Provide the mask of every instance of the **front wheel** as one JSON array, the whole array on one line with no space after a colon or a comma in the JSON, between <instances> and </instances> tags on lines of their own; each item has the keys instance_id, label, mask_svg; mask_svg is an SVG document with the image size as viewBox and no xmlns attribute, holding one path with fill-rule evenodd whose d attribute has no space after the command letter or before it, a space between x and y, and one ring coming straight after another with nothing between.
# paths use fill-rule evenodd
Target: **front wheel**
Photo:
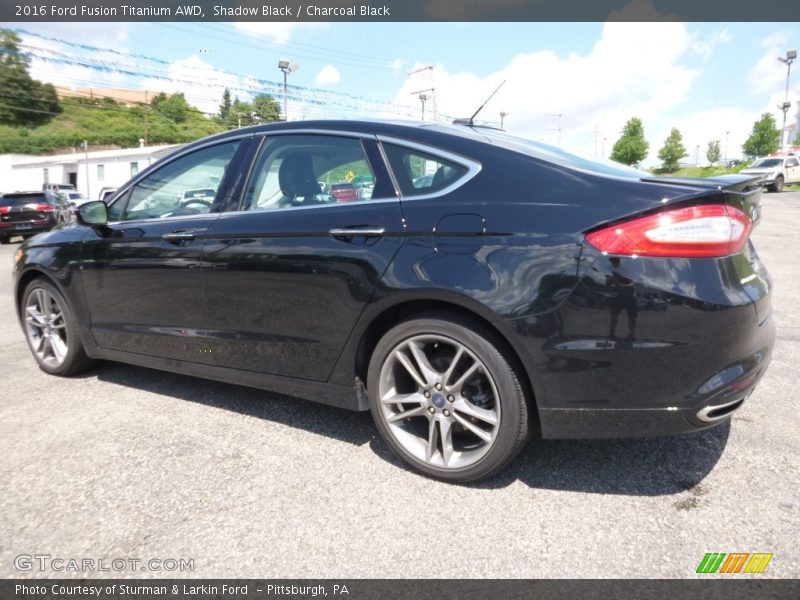
<instances>
[{"instance_id":1,"label":"front wheel","mask_svg":"<svg viewBox=\"0 0 800 600\"><path fill-rule=\"evenodd\" d=\"M774 183L769 187L770 191L775 192L782 192L784 185L784 178L780 175L776 177Z\"/></svg>"},{"instance_id":2,"label":"front wheel","mask_svg":"<svg viewBox=\"0 0 800 600\"><path fill-rule=\"evenodd\" d=\"M22 300L21 311L28 345L34 357L42 370L50 374L66 376L76 374L91 365L92 361L86 356L78 332L77 322L69 305L57 288L44 279L35 279L26 287Z\"/></svg>"},{"instance_id":3,"label":"front wheel","mask_svg":"<svg viewBox=\"0 0 800 600\"><path fill-rule=\"evenodd\" d=\"M520 378L510 363L496 334L481 324L446 318L420 318L401 323L385 334L376 347L369 365L368 384L371 412L382 437L401 458L422 473L439 479L456 482L467 482L490 476L504 467L521 450L528 438L528 409Z\"/></svg>"}]
</instances>

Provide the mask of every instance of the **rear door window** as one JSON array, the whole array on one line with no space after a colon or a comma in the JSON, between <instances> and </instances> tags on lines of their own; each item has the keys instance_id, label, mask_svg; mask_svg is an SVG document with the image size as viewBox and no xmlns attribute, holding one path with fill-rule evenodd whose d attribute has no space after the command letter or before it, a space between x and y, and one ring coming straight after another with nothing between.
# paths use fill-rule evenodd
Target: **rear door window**
<instances>
[{"instance_id":1,"label":"rear door window","mask_svg":"<svg viewBox=\"0 0 800 600\"><path fill-rule=\"evenodd\" d=\"M265 141L246 189L241 210L261 211L325 205L332 205L375 199L375 178L360 139L326 135L278 135Z\"/></svg>"},{"instance_id":2,"label":"rear door window","mask_svg":"<svg viewBox=\"0 0 800 600\"><path fill-rule=\"evenodd\" d=\"M438 193L455 184L466 176L470 170L466 166L445 158L419 150L392 144L384 143L384 150L401 191L404 196L418 196Z\"/></svg>"}]
</instances>

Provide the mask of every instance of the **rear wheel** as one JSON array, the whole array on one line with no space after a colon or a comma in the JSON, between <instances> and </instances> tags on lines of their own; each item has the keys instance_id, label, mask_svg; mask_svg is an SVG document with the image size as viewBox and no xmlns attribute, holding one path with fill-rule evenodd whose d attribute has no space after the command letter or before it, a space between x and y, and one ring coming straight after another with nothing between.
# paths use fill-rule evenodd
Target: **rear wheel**
<instances>
[{"instance_id":1,"label":"rear wheel","mask_svg":"<svg viewBox=\"0 0 800 600\"><path fill-rule=\"evenodd\" d=\"M27 341L33 355L42 370L50 374L66 376L75 374L89 367L93 363L86 355L78 333L77 323L70 306L55 286L43 279L34 279L26 288L22 298L21 313L23 317Z\"/></svg>"},{"instance_id":2,"label":"rear wheel","mask_svg":"<svg viewBox=\"0 0 800 600\"><path fill-rule=\"evenodd\" d=\"M778 175L773 184L769 187L770 191L775 192L782 192L784 185L784 179L782 175Z\"/></svg>"},{"instance_id":3,"label":"rear wheel","mask_svg":"<svg viewBox=\"0 0 800 600\"><path fill-rule=\"evenodd\" d=\"M9 244L10 242L10 238L6 236L2 236L4 237L0 237L0 244L5 245Z\"/></svg>"},{"instance_id":4,"label":"rear wheel","mask_svg":"<svg viewBox=\"0 0 800 600\"><path fill-rule=\"evenodd\" d=\"M447 319L422 318L403 322L387 332L377 345L370 361L368 383L371 410L377 426L387 444L405 461L424 474L447 481L468 482L489 476L500 470L521 450L528 438L528 416L526 399L518 375L510 365L495 334L478 323Z\"/></svg>"}]
</instances>

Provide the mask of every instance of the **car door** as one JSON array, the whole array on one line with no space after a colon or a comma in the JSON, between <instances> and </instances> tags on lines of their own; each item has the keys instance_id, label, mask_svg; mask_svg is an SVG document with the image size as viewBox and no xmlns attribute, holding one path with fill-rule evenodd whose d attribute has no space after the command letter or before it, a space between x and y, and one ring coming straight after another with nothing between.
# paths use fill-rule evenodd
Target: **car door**
<instances>
[{"instance_id":1,"label":"car door","mask_svg":"<svg viewBox=\"0 0 800 600\"><path fill-rule=\"evenodd\" d=\"M271 135L264 138L242 196L240 210L222 215L213 225L206 241L204 257L205 292L208 304L210 340L218 365L275 375L326 381L359 315L403 241L403 224L399 202L374 139L364 136L289 133ZM351 181L358 176L375 179L374 189L357 200L342 202L326 192L335 183Z\"/></svg>"},{"instance_id":2,"label":"car door","mask_svg":"<svg viewBox=\"0 0 800 600\"><path fill-rule=\"evenodd\" d=\"M233 186L239 157L246 151L247 140L230 140L198 148L165 160L164 164L145 174L119 195L109 207L109 224L106 229L96 228L85 238L81 254L82 283L91 320L90 329L95 341L101 348L203 363L214 363L205 343L206 311L201 276L202 245L205 234L220 214L219 209ZM213 196L196 197L192 190L213 190Z\"/></svg>"},{"instance_id":3,"label":"car door","mask_svg":"<svg viewBox=\"0 0 800 600\"><path fill-rule=\"evenodd\" d=\"M795 157L791 157L786 160L786 166L787 178L786 183L800 183L800 160Z\"/></svg>"}]
</instances>

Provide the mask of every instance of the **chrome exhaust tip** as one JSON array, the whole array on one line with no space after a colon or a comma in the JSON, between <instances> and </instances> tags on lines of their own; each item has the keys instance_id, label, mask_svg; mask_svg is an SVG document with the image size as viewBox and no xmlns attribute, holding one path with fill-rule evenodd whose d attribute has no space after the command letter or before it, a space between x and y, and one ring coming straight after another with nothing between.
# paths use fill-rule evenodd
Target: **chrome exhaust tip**
<instances>
[{"instance_id":1,"label":"chrome exhaust tip","mask_svg":"<svg viewBox=\"0 0 800 600\"><path fill-rule=\"evenodd\" d=\"M728 417L744 404L745 398L740 398L738 399L727 403L716 405L708 405L701 409L696 415L697 419L705 423L716 423Z\"/></svg>"}]
</instances>

